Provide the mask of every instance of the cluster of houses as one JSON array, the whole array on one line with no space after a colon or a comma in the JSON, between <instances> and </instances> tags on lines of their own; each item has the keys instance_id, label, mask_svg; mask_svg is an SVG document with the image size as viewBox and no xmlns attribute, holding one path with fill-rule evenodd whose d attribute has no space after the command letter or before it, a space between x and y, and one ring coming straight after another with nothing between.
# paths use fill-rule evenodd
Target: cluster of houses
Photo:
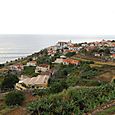
<instances>
[{"instance_id":1,"label":"cluster of houses","mask_svg":"<svg viewBox=\"0 0 115 115\"><path fill-rule=\"evenodd\" d=\"M50 65L46 64L43 64L37 65L37 63L35 60L33 61L26 62L28 63L26 65L18 64L11 65L9 66L9 70L14 71L22 72L23 71L25 66L31 66L35 67L35 73L38 73L38 76L34 77L27 76L21 75L20 79L19 77L19 81L20 82L16 83L15 88L18 90L25 90L33 88L46 88L48 85L48 81L51 76L53 73L54 72L50 69ZM40 72L40 76L39 74Z\"/></svg>"},{"instance_id":2,"label":"cluster of houses","mask_svg":"<svg viewBox=\"0 0 115 115\"><path fill-rule=\"evenodd\" d=\"M109 47L115 47L115 41L107 40L107 41L103 39L102 41L88 42L90 43L84 42L86 43L81 43L81 46L90 47L104 47L102 46Z\"/></svg>"},{"instance_id":3,"label":"cluster of houses","mask_svg":"<svg viewBox=\"0 0 115 115\"><path fill-rule=\"evenodd\" d=\"M110 54L110 58L115 59L115 41L107 40L108 41L104 40L103 40L99 42L99 41L87 43L87 42L76 44L72 43L71 40L68 42L59 42L54 46L50 46L52 47L47 48L48 52L48 55L53 56L58 52L56 51L58 51L64 54L64 55L70 52L74 52L79 53L79 52L81 49L85 49L86 51L90 51L96 49L96 48L103 49L105 47L109 48L111 56ZM95 52L94 55L96 57L100 57L105 55L102 53Z\"/></svg>"},{"instance_id":4,"label":"cluster of houses","mask_svg":"<svg viewBox=\"0 0 115 115\"><path fill-rule=\"evenodd\" d=\"M106 41L107 40L103 40L99 42L98 41L94 42L86 43L82 43L80 44L81 48L83 48L87 50L85 51L90 51L96 49L96 48L101 49L108 48L110 51L110 58L114 58L115 60L114 54L115 56L115 41L108 40ZM94 55L96 57L107 56L102 53L95 52Z\"/></svg>"},{"instance_id":5,"label":"cluster of houses","mask_svg":"<svg viewBox=\"0 0 115 115\"><path fill-rule=\"evenodd\" d=\"M55 60L56 61L52 63L56 63L66 65L76 65L76 66L80 64L80 61L79 60L75 60L70 58L66 58L66 56L60 56L60 58L58 58Z\"/></svg>"},{"instance_id":6,"label":"cluster of houses","mask_svg":"<svg viewBox=\"0 0 115 115\"><path fill-rule=\"evenodd\" d=\"M20 79L18 83L16 83L15 88L18 90L25 90L33 88L46 88L48 85L48 81L51 76L52 78L53 73L54 75L54 70L50 68L50 65L46 64L41 64L37 65L36 61L32 61L28 62L26 65L19 64L15 64L10 66L10 70L15 71L19 71L19 72L23 71L24 67L25 66L34 66L35 68L35 73L38 73L38 76L34 77L30 77L22 75L21 76L19 79ZM67 58L64 56L60 56L60 58L58 58L53 62L51 63L61 64L61 63L65 65L69 65L69 64L73 65L77 65L75 66L79 65L80 62L77 60L72 59L68 58Z\"/></svg>"},{"instance_id":7,"label":"cluster of houses","mask_svg":"<svg viewBox=\"0 0 115 115\"><path fill-rule=\"evenodd\" d=\"M10 66L10 70L15 71L19 71L19 72L23 71L24 67L25 66L31 66L35 67L35 73L38 73L38 76L34 77L30 77L22 75L21 75L20 79L18 83L16 83L15 88L18 90L25 90L33 88L46 88L48 85L48 81L50 77L54 74L54 69L53 71L50 67L50 65L46 64L41 64L37 65L36 61L32 61L28 62L26 65L19 64L15 64ZM68 58L65 57L67 56L60 56L60 58L58 58L53 62L51 63L61 64L61 63L65 65L69 65L69 64L73 65L77 65L76 66L80 64L81 63L77 60L72 59Z\"/></svg>"},{"instance_id":8,"label":"cluster of houses","mask_svg":"<svg viewBox=\"0 0 115 115\"><path fill-rule=\"evenodd\" d=\"M57 52L58 51L64 54L64 55L69 52L76 52L77 53L79 49L79 48L75 46L76 45L72 43L71 40L68 42L59 42L54 46L48 47L47 49L48 51L48 55L54 56Z\"/></svg>"}]
</instances>

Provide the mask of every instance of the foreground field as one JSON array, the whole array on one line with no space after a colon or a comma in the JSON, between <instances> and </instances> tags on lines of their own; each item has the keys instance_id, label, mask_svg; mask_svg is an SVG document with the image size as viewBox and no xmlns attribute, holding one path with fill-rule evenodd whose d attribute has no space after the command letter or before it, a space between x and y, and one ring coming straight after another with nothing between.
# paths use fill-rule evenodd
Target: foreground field
<instances>
[{"instance_id":1,"label":"foreground field","mask_svg":"<svg viewBox=\"0 0 115 115\"><path fill-rule=\"evenodd\" d=\"M77 55L71 58L82 61L90 62L91 61L95 63L89 65L93 68L97 68L100 72L100 75L97 76L97 80L99 80L107 82L112 82L112 81L115 76L115 63L113 62L104 62L100 60L93 58L85 56Z\"/></svg>"}]
</instances>

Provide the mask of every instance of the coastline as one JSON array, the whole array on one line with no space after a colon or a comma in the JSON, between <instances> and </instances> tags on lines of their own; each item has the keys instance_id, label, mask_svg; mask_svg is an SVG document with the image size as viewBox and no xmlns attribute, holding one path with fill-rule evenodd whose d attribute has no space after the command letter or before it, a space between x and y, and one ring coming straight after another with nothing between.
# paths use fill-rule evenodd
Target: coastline
<instances>
[{"instance_id":1,"label":"coastline","mask_svg":"<svg viewBox=\"0 0 115 115\"><path fill-rule=\"evenodd\" d=\"M5 64L8 60L8 62L13 61L14 61L19 58L24 58L32 54L33 53L4 53L0 54L0 64Z\"/></svg>"}]
</instances>

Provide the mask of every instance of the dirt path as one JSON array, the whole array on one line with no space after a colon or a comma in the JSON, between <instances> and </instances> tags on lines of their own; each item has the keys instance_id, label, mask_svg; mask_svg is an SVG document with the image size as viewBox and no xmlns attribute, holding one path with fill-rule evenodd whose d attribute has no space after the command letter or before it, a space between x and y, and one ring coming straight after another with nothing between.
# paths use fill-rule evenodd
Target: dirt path
<instances>
[{"instance_id":1,"label":"dirt path","mask_svg":"<svg viewBox=\"0 0 115 115\"><path fill-rule=\"evenodd\" d=\"M22 107L19 107L15 109L10 111L11 112L9 112L4 115L29 115L29 114L26 110L26 109Z\"/></svg>"}]
</instances>

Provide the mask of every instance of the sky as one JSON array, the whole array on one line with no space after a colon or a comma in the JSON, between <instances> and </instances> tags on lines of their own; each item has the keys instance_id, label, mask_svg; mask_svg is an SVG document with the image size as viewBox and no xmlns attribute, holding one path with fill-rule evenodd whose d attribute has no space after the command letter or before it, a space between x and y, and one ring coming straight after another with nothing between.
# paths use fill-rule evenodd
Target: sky
<instances>
[{"instance_id":1,"label":"sky","mask_svg":"<svg viewBox=\"0 0 115 115\"><path fill-rule=\"evenodd\" d=\"M50 34L67 35L115 35L115 0L0 0L0 34L47 34L52 35ZM92 39L94 38L89 38Z\"/></svg>"}]
</instances>

